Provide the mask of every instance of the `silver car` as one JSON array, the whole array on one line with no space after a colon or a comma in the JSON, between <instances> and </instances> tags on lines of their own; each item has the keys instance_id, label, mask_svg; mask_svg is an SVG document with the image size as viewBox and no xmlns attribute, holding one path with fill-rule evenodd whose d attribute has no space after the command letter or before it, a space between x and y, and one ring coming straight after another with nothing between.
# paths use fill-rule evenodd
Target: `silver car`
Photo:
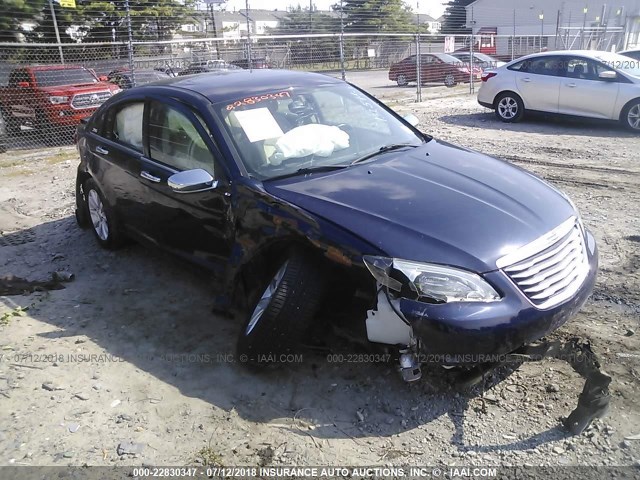
<instances>
[{"instance_id":1,"label":"silver car","mask_svg":"<svg viewBox=\"0 0 640 480\"><path fill-rule=\"evenodd\" d=\"M525 56L496 69L485 71L482 77L482 83L478 95L478 103L494 110L498 118L505 122L516 122L522 119L526 111L534 111L619 121L628 129L640 134L640 61L614 53L599 51L568 51L546 52Z\"/></svg>"}]
</instances>

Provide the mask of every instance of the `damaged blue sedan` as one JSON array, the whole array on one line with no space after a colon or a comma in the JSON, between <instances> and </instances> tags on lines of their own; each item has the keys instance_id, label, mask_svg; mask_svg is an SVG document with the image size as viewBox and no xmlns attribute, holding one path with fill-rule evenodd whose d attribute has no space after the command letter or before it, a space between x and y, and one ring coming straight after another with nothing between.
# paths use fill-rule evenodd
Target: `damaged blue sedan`
<instances>
[{"instance_id":1,"label":"damaged blue sedan","mask_svg":"<svg viewBox=\"0 0 640 480\"><path fill-rule=\"evenodd\" d=\"M342 311L366 333L367 341L397 350L405 380L419 379L421 360L430 359L445 365L481 363L514 351L560 327L579 310L593 289L598 265L597 245L569 197L539 178L509 163L437 140L416 130L416 117L402 118L359 88L323 75L272 70L224 71L171 79L122 92L105 102L76 132L80 161L76 181L77 219L80 225L91 229L101 247L116 248L126 237L167 250L213 271L220 287L216 294L216 310L237 313L243 321L236 348L254 364L293 351L317 324Z\"/></svg>"}]
</instances>

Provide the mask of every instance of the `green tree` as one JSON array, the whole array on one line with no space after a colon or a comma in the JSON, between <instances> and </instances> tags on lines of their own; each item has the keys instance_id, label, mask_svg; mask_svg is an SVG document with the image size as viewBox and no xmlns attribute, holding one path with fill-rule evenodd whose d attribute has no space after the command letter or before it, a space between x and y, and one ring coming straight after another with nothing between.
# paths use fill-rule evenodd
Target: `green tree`
<instances>
[{"instance_id":1,"label":"green tree","mask_svg":"<svg viewBox=\"0 0 640 480\"><path fill-rule=\"evenodd\" d=\"M414 23L410 7L406 6L402 0L344 0L343 5L343 11L345 19L345 30L349 32L366 33L414 33L417 27ZM340 6L336 6L335 9L339 11Z\"/></svg>"},{"instance_id":2,"label":"green tree","mask_svg":"<svg viewBox=\"0 0 640 480\"><path fill-rule=\"evenodd\" d=\"M22 22L32 21L36 21L46 3L46 0L0 0L0 8L2 12L0 16L0 41L7 42L12 42L18 40L18 35L24 33L22 27Z\"/></svg>"},{"instance_id":3,"label":"green tree","mask_svg":"<svg viewBox=\"0 0 640 480\"><path fill-rule=\"evenodd\" d=\"M302 35L332 33L339 31L340 19L308 8L303 9L299 6L291 8L287 14L280 22L278 28L270 29L269 34L280 35ZM336 38L319 37L321 38L309 38L302 42L296 41L287 41L288 47L288 61L293 65L309 64L339 59L339 44Z\"/></svg>"},{"instance_id":4,"label":"green tree","mask_svg":"<svg viewBox=\"0 0 640 480\"><path fill-rule=\"evenodd\" d=\"M475 0L450 0L445 11L441 32L444 34L463 34L470 33L470 29L466 28L466 11L465 7L471 4Z\"/></svg>"}]
</instances>

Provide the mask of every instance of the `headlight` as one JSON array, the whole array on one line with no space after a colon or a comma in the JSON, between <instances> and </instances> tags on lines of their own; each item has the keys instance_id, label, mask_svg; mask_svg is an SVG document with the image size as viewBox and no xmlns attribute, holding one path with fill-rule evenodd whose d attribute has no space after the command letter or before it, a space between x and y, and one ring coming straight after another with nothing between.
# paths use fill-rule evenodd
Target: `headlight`
<instances>
[{"instance_id":1,"label":"headlight","mask_svg":"<svg viewBox=\"0 0 640 480\"><path fill-rule=\"evenodd\" d=\"M49 101L53 104L60 104L67 103L70 97L66 96L62 96L52 95L53 96L49 96Z\"/></svg>"},{"instance_id":2,"label":"headlight","mask_svg":"<svg viewBox=\"0 0 640 480\"><path fill-rule=\"evenodd\" d=\"M491 302L500 300L500 296L486 281L476 274L456 268L391 258L371 256L364 256L363 261L376 280L391 289L401 291L403 285L407 286L421 298L427 298L446 303L453 302Z\"/></svg>"},{"instance_id":3,"label":"headlight","mask_svg":"<svg viewBox=\"0 0 640 480\"><path fill-rule=\"evenodd\" d=\"M116 88L114 89L113 89L111 93L112 93L112 96L123 91L122 90L121 88Z\"/></svg>"}]
</instances>

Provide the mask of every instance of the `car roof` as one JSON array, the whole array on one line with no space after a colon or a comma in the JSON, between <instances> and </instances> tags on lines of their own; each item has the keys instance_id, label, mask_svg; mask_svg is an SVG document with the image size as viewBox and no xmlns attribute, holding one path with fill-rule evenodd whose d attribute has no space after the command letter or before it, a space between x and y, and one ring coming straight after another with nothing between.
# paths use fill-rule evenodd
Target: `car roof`
<instances>
[{"instance_id":1,"label":"car roof","mask_svg":"<svg viewBox=\"0 0 640 480\"><path fill-rule=\"evenodd\" d=\"M82 69L87 70L87 68L81 65L65 64L66 65L58 64L53 65L25 65L20 68L27 68L30 70L34 71L57 70L61 70Z\"/></svg>"},{"instance_id":2,"label":"car roof","mask_svg":"<svg viewBox=\"0 0 640 480\"><path fill-rule=\"evenodd\" d=\"M139 89L155 88L165 86L196 92L208 98L212 103L216 103L268 92L278 92L286 90L291 87L301 87L318 86L330 84L343 84L341 80L317 73L270 69L257 69L252 71L239 69L240 70L221 70L204 73L170 78L156 82L152 85L142 85Z\"/></svg>"}]
</instances>

